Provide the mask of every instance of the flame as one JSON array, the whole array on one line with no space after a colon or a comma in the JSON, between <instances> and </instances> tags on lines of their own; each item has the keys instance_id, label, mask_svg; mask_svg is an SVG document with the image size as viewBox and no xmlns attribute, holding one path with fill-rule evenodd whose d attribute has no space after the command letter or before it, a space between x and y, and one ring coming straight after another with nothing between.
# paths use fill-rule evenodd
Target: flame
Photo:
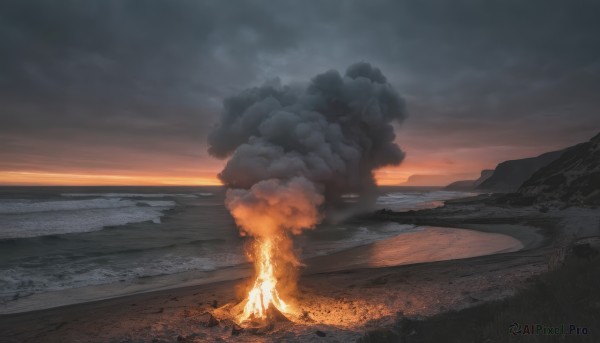
<instances>
[{"instance_id":1,"label":"flame","mask_svg":"<svg viewBox=\"0 0 600 343\"><path fill-rule=\"evenodd\" d=\"M287 313L289 306L280 297L277 290L277 280L275 276L273 256L274 249L273 240L268 239L257 240L255 247L256 252L255 261L255 266L257 274L253 287L249 292L245 306L241 317L241 321L249 319L253 317L259 319L265 319L267 315L266 313L269 306L273 306L283 313Z\"/></svg>"},{"instance_id":2,"label":"flame","mask_svg":"<svg viewBox=\"0 0 600 343\"><path fill-rule=\"evenodd\" d=\"M225 204L230 211L243 236L251 236L255 238L252 247L252 255L255 266L255 280L246 300L238 304L243 310L237 317L240 322L250 319L273 320L290 320L287 315L296 316L296 309L281 299L280 292L292 292L295 288L297 267L302 265L294 253L292 235L299 234L305 229L314 228L321 218L319 207L324 201L324 196L319 193L314 183L302 177L295 177L289 180L268 179L258 182L249 189L228 189L226 195Z\"/></svg>"}]
</instances>

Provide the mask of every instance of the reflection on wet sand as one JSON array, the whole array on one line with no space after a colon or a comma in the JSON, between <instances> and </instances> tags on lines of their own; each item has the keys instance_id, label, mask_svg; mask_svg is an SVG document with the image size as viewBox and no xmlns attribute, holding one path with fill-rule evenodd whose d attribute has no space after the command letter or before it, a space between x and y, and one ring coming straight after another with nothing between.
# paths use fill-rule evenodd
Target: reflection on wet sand
<instances>
[{"instance_id":1,"label":"reflection on wet sand","mask_svg":"<svg viewBox=\"0 0 600 343\"><path fill-rule=\"evenodd\" d=\"M523 244L518 240L510 236L496 233L488 233L471 230L426 226L411 232L407 232L392 238L376 242L371 244L341 252L327 257L319 257L307 261L307 272L320 272L355 268L382 267L430 262L466 258L500 253L517 251L523 248ZM333 259L337 263L330 263Z\"/></svg>"}]
</instances>

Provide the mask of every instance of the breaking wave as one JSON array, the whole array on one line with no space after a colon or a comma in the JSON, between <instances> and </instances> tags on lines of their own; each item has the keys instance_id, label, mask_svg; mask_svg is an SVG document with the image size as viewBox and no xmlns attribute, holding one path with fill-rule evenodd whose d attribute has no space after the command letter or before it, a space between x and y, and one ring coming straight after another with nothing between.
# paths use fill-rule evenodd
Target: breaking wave
<instances>
[{"instance_id":1,"label":"breaking wave","mask_svg":"<svg viewBox=\"0 0 600 343\"><path fill-rule=\"evenodd\" d=\"M158 224L164 211L175 206L175 202L170 200L135 200L116 198L96 198L94 199L42 201L22 200L0 201L0 239L20 238L94 231L110 226L115 226L138 222L151 221Z\"/></svg>"}]
</instances>

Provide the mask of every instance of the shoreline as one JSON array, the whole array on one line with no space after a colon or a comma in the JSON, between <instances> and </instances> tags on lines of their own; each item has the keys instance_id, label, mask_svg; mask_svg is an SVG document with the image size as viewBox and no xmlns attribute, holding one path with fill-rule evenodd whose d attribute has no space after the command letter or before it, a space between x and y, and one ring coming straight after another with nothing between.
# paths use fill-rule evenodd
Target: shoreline
<instances>
[{"instance_id":1,"label":"shoreline","mask_svg":"<svg viewBox=\"0 0 600 343\"><path fill-rule=\"evenodd\" d=\"M307 268L300 277L296 297L298 308L306 313L305 320L286 324L278 324L268 335L272 340L291 339L295 340L314 339L316 329L327 333L327 339L342 341L354 340L369 330L393 325L399 315L417 319L425 318L452 310L459 310L489 301L506 298L533 281L535 277L547 271L549 266L548 258L576 228L568 219L576 215L585 215L591 220L598 220L598 214L585 209L546 214L531 208L502 208L491 206L472 206L458 203L447 205L441 208L410 213L376 214L377 219L424 225L444 225L484 232L500 232L520 240L524 248L518 251L459 259L377 268L361 268L325 272ZM175 341L179 335L191 342L231 338L232 323L222 316L219 326L206 329L206 312L215 313L214 300L223 311L242 300L247 280L232 280L222 282L157 291L51 309L0 316L1 341L47 342L75 340L90 341ZM235 336L236 341L253 340L256 336ZM537 228L524 231L519 225Z\"/></svg>"},{"instance_id":2,"label":"shoreline","mask_svg":"<svg viewBox=\"0 0 600 343\"><path fill-rule=\"evenodd\" d=\"M177 202L176 207L163 212L160 226L147 221L95 230L89 232L42 236L35 238L16 238L0 242L7 249L2 253L9 258L3 265L7 273L3 293L0 298L0 314L30 311L139 293L246 277L252 273L252 265L246 262L242 240L227 210L223 207L220 191L212 189L209 197L197 196L198 190L164 188L159 191L142 188L93 190L89 189L71 190L59 187L51 192L33 187L15 193L27 198L49 200L105 200L114 197L135 201L144 201L150 198ZM306 246L302 259L347 249L396 234L404 229L380 228L386 224L370 221L366 223L344 223L343 227L331 230L332 224L324 224L324 233L319 232L315 235L301 238L299 246ZM79 196L65 198L65 193ZM207 221L206 225L194 224L203 222L204 217ZM213 226L224 229L213 230Z\"/></svg>"},{"instance_id":3,"label":"shoreline","mask_svg":"<svg viewBox=\"0 0 600 343\"><path fill-rule=\"evenodd\" d=\"M532 227L522 227L516 228L509 226L485 228L477 225L469 228L445 227L417 226L412 230L377 241L328 254L311 257L303 261L306 267L301 270L301 275L366 268L377 268L419 263L429 263L441 260L457 259L494 254L531 248L532 242L539 243L541 236ZM212 271L192 271L145 278L141 278L135 282L126 284L115 283L95 285L35 294L5 304L0 307L0 316L40 311L68 306L82 305L87 303L162 291L174 290L185 287L194 287L226 281L234 281L252 277L252 264L246 263ZM522 243L518 248L514 242L501 242L502 248L487 247L490 251L447 253L458 255L451 258L435 256L416 258L412 255L419 251L408 252L401 256L387 256L388 260L392 257L392 262L375 264L367 261L378 257L373 255L373 250L380 249L379 255L385 254L390 255L391 245L404 246L412 243L410 239L415 233L420 236L413 238L415 242L439 239L450 241L455 236L466 241L468 235L451 235L447 233L466 233L468 230L511 237ZM421 234L425 230L441 231L446 237L425 237ZM481 244L486 242L479 239L479 241L461 243L464 244ZM44 303L44 307L35 306L35 304ZM399 262L406 258L407 262Z\"/></svg>"},{"instance_id":4,"label":"shoreline","mask_svg":"<svg viewBox=\"0 0 600 343\"><path fill-rule=\"evenodd\" d=\"M338 272L359 269L393 267L407 265L431 263L442 261L457 260L475 257L495 255L534 248L540 245L544 238L533 227L521 226L514 228L510 225L483 228L476 225L471 228L467 228L428 226L417 226L418 230L404 233L385 239L324 256L318 256L305 261L307 266L302 275L309 275L328 272ZM429 250L424 253L419 249L424 247ZM522 234L514 235L515 231L522 231Z\"/></svg>"}]
</instances>

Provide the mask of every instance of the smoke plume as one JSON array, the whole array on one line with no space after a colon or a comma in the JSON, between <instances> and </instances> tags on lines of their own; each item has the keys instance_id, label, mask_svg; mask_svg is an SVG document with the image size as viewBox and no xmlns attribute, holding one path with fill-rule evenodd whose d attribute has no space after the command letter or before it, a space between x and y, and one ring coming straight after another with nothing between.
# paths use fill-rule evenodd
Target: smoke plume
<instances>
[{"instance_id":1,"label":"smoke plume","mask_svg":"<svg viewBox=\"0 0 600 343\"><path fill-rule=\"evenodd\" d=\"M220 122L209 136L209 153L216 157L229 159L219 178L230 189L227 193L226 204L244 233L259 237L283 229L296 234L302 229L314 227L322 218L322 214L335 208L342 203L341 195L348 193L358 194L363 201L370 201L375 187L373 170L388 165L398 165L405 155L394 142L395 136L392 122L401 123L406 116L404 101L389 83L379 69L363 62L351 65L343 76L334 69L315 76L306 87L294 87L272 84L249 89L225 100Z\"/></svg>"},{"instance_id":2,"label":"smoke plume","mask_svg":"<svg viewBox=\"0 0 600 343\"><path fill-rule=\"evenodd\" d=\"M387 165L395 165L402 161L404 154L394 142L395 137L392 121L401 122L405 116L404 102L379 70L366 63L358 63L349 67L343 77L334 70L315 76L306 87L294 87L270 85L249 89L225 100L220 123L209 136L209 152L216 157L230 158L219 177L228 188L225 203L243 233L254 237L249 253L255 264L256 276L239 317L240 321L268 317L273 308L288 314L293 313L293 306L283 300L284 296L294 291L298 262L290 236L317 225L325 214L331 214L342 202L343 193L356 193L363 202L368 201L376 185L372 170Z\"/></svg>"}]
</instances>

